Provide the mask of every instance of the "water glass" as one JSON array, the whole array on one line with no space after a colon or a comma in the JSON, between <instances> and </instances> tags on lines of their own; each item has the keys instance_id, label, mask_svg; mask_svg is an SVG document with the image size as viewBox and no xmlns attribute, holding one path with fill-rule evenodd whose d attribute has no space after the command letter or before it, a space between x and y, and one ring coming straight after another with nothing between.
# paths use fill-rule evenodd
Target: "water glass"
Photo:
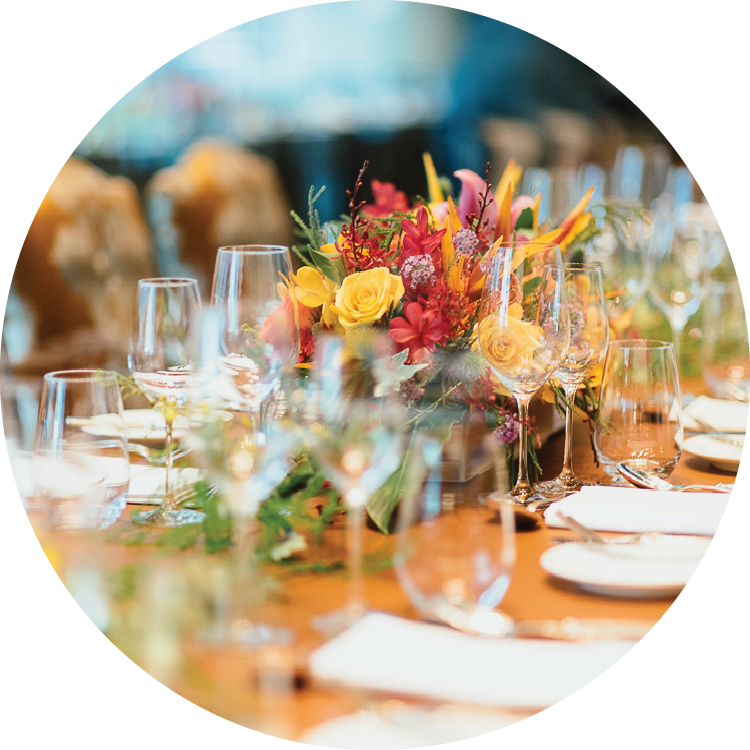
<instances>
[{"instance_id":1,"label":"water glass","mask_svg":"<svg viewBox=\"0 0 750 750\"><path fill-rule=\"evenodd\" d=\"M595 432L595 446L597 457L605 471L619 484L621 479L615 464L622 462L650 475L665 478L671 474L679 461L683 436L679 380L674 349L671 343L646 339L610 341L605 362Z\"/></svg>"},{"instance_id":2,"label":"water glass","mask_svg":"<svg viewBox=\"0 0 750 750\"><path fill-rule=\"evenodd\" d=\"M481 413L472 416L470 433L473 437L470 449L473 460L489 469L466 483L454 483L449 444L439 438L425 434L419 434L410 450L404 494L399 507L397 553L395 557L395 567L399 582L416 608L427 619L447 624L462 631L486 635L503 635L509 631L510 620L497 610L509 587L516 558L514 506L498 498L493 477L504 472L504 452L499 442L481 423Z\"/></svg>"},{"instance_id":3,"label":"water glass","mask_svg":"<svg viewBox=\"0 0 750 750\"><path fill-rule=\"evenodd\" d=\"M33 502L30 507L38 510L46 526L67 530L101 529L111 525L121 514L126 504L129 480L129 462L120 391L115 374L92 370L74 370L48 373L44 380L32 459L32 472L34 485Z\"/></svg>"},{"instance_id":4,"label":"water glass","mask_svg":"<svg viewBox=\"0 0 750 750\"><path fill-rule=\"evenodd\" d=\"M750 358L748 342L748 329L739 282L736 279L732 281L721 281L711 280L704 306L703 331L703 377L717 398L735 398L746 401L750 390Z\"/></svg>"}]
</instances>

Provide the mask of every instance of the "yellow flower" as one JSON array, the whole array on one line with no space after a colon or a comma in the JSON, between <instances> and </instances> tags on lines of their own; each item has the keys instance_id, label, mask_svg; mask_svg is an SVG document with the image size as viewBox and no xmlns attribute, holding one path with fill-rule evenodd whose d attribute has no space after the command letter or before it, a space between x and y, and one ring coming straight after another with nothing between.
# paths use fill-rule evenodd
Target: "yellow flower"
<instances>
[{"instance_id":1,"label":"yellow flower","mask_svg":"<svg viewBox=\"0 0 750 750\"><path fill-rule=\"evenodd\" d=\"M391 274L387 268L375 268L348 276L343 282L335 297L335 302L329 308L338 316L339 322L346 330L362 324L373 324L382 318L393 304L398 303L404 294L402 277Z\"/></svg>"},{"instance_id":2,"label":"yellow flower","mask_svg":"<svg viewBox=\"0 0 750 750\"><path fill-rule=\"evenodd\" d=\"M504 316L499 311L483 319L478 326L478 341L479 349L492 367L510 377L520 368L534 367L533 353L542 346L542 331L540 327L521 320L522 309L518 303L512 303Z\"/></svg>"},{"instance_id":3,"label":"yellow flower","mask_svg":"<svg viewBox=\"0 0 750 750\"><path fill-rule=\"evenodd\" d=\"M327 278L315 268L308 266L301 268L294 277L297 300L303 305L310 308L322 307L321 320L326 326L335 327L338 321L337 316L329 309L334 300L338 288L334 281Z\"/></svg>"}]
</instances>

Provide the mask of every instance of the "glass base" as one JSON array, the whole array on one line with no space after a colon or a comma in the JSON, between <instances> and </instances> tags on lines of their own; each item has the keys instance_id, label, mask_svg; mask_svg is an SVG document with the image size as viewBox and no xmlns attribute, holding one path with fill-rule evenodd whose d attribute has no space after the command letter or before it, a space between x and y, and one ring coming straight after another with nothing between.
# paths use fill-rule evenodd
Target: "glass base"
<instances>
[{"instance_id":1,"label":"glass base","mask_svg":"<svg viewBox=\"0 0 750 750\"><path fill-rule=\"evenodd\" d=\"M197 510L191 510L180 508L172 510L168 509L157 508L152 510L135 514L132 518L133 524L144 526L150 526L156 528L172 528L192 524L198 524L202 523L205 517L205 513Z\"/></svg>"}]
</instances>

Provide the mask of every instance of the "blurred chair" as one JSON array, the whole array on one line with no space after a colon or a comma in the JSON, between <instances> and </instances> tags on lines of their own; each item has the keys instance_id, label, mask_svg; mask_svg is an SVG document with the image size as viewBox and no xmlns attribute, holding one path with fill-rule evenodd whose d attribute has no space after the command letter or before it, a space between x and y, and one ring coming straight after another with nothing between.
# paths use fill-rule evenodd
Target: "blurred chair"
<instances>
[{"instance_id":1,"label":"blurred chair","mask_svg":"<svg viewBox=\"0 0 750 750\"><path fill-rule=\"evenodd\" d=\"M270 159L229 143L205 139L194 144L186 151L175 165L157 172L146 187L146 200L157 247L157 264L162 275L187 275L198 279L204 296L210 291L217 249L221 246L244 244L272 244L289 245L292 239L290 206L276 166Z\"/></svg>"},{"instance_id":2,"label":"blurred chair","mask_svg":"<svg viewBox=\"0 0 750 750\"><path fill-rule=\"evenodd\" d=\"M541 111L541 120L543 124L545 139L548 146L551 166L561 168L576 168L589 158L594 140L594 126L592 121L580 114L564 110L552 108L548 108Z\"/></svg>"},{"instance_id":3,"label":"blurred chair","mask_svg":"<svg viewBox=\"0 0 750 750\"><path fill-rule=\"evenodd\" d=\"M530 165L539 163L543 152L543 141L535 126L527 120L507 118L489 118L482 121L481 126L482 139L490 152L495 180L499 179L509 160L513 159L522 166Z\"/></svg>"},{"instance_id":4,"label":"blurred chair","mask_svg":"<svg viewBox=\"0 0 750 750\"><path fill-rule=\"evenodd\" d=\"M16 369L21 375L38 375L50 370L74 367L124 367L137 280L152 274L150 235L136 189L128 179L109 175L85 161L72 157L61 170L40 205L22 247L12 282L13 290L33 319L33 332L30 350L20 354Z\"/></svg>"}]
</instances>

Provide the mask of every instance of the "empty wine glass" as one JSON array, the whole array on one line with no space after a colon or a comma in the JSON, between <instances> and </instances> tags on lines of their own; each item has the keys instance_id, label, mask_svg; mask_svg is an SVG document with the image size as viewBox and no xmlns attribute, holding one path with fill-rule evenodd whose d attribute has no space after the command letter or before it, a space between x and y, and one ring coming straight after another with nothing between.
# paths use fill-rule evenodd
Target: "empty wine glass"
<instances>
[{"instance_id":1,"label":"empty wine glass","mask_svg":"<svg viewBox=\"0 0 750 750\"><path fill-rule=\"evenodd\" d=\"M343 611L335 612L319 622L322 627L330 632L342 629L365 613L366 607L362 591L362 549L366 504L376 491L383 487L400 465L403 446L404 415L395 398L396 379L393 372L393 362L389 340L383 335L373 333L360 339L352 336L347 344L341 337L323 337L318 343L313 373L314 406L309 430L312 451L323 472L341 493L347 509L347 539L350 578L347 604Z\"/></svg>"},{"instance_id":2,"label":"empty wine glass","mask_svg":"<svg viewBox=\"0 0 750 750\"><path fill-rule=\"evenodd\" d=\"M216 575L214 608L216 615L213 629L203 635L214 641L240 641L245 645L263 645L281 635L266 623L262 626L252 618L254 610L263 600L266 592L265 579L255 560L257 527L256 518L260 505L287 475L292 455L298 445L298 433L282 421L269 422L262 431L258 429L250 411L240 405L233 378L221 367L223 332L226 322L223 311L210 307L200 313L193 328L191 342L195 371L187 413L189 427L185 440L198 464L217 491L219 515L231 518L231 552L227 567Z\"/></svg>"},{"instance_id":3,"label":"empty wine glass","mask_svg":"<svg viewBox=\"0 0 750 750\"><path fill-rule=\"evenodd\" d=\"M514 242L499 245L493 257L486 261L486 276L477 324L477 343L492 372L517 400L520 424L518 481L509 494L517 504L527 506L544 499L534 491L529 481L527 459L528 408L531 396L543 386L565 357L569 346L570 327L565 278L558 246L529 242Z\"/></svg>"},{"instance_id":4,"label":"empty wine glass","mask_svg":"<svg viewBox=\"0 0 750 750\"><path fill-rule=\"evenodd\" d=\"M299 351L299 326L298 311L292 288L292 268L288 248L280 246L245 245L220 248L217 255L212 292L212 304L222 311L226 322L222 342L221 368L232 377L243 401L258 417L262 419L262 409L278 387L284 368L295 365Z\"/></svg>"},{"instance_id":5,"label":"empty wine glass","mask_svg":"<svg viewBox=\"0 0 750 750\"><path fill-rule=\"evenodd\" d=\"M45 374L32 458L33 499L29 504L30 510L38 510L44 523L50 527L68 530L100 529L111 525L120 515L126 504L129 480L129 465L121 396L116 375L94 370L71 370Z\"/></svg>"},{"instance_id":6,"label":"empty wine glass","mask_svg":"<svg viewBox=\"0 0 750 750\"><path fill-rule=\"evenodd\" d=\"M605 357L609 335L602 271L598 264L564 264L564 270L570 321L570 346L564 359L553 375L562 385L568 404L573 404L578 389ZM575 475L572 464L573 410L567 405L566 410L564 463L560 475L554 480L537 485L536 489L540 494L553 498L577 491L583 484Z\"/></svg>"},{"instance_id":7,"label":"empty wine glass","mask_svg":"<svg viewBox=\"0 0 750 750\"><path fill-rule=\"evenodd\" d=\"M739 282L735 279L727 281L711 280L706 297L703 321L703 377L716 397L747 400L750 393L750 356L748 342L748 329Z\"/></svg>"},{"instance_id":8,"label":"empty wine glass","mask_svg":"<svg viewBox=\"0 0 750 750\"><path fill-rule=\"evenodd\" d=\"M681 338L689 317L698 310L706 289L709 274L705 233L698 222L668 211L657 212L648 248L648 270L649 289L652 300L668 319L671 329L678 371L681 365Z\"/></svg>"},{"instance_id":9,"label":"empty wine glass","mask_svg":"<svg viewBox=\"0 0 750 750\"><path fill-rule=\"evenodd\" d=\"M642 339L638 340L617 340L609 343L604 369L595 432L595 448L599 462L616 484L624 482L615 466L620 462L659 478L667 478L676 466L680 457L683 438L679 381L674 350L672 343Z\"/></svg>"},{"instance_id":10,"label":"empty wine glass","mask_svg":"<svg viewBox=\"0 0 750 750\"><path fill-rule=\"evenodd\" d=\"M202 512L182 508L172 492L173 440L173 423L188 398L190 381L194 372L188 344L192 324L201 306L197 280L183 278L155 278L140 280L138 284L137 304L130 344L129 365L135 381L164 417L166 430L166 482L163 502L157 509L133 515L134 523L168 527L201 522L204 517Z\"/></svg>"},{"instance_id":11,"label":"empty wine glass","mask_svg":"<svg viewBox=\"0 0 750 750\"><path fill-rule=\"evenodd\" d=\"M418 611L428 619L444 623L463 631L487 635L503 635L510 631L511 620L496 609L508 590L516 558L514 506L482 491L493 488L494 466L499 474L504 472L504 451L495 437L487 431L482 415L474 412L470 417L468 425L472 439L470 450L473 460L488 469L468 482L455 482L450 445L445 441L420 431L410 450L403 496L399 506L397 550L394 561L399 582Z\"/></svg>"}]
</instances>

